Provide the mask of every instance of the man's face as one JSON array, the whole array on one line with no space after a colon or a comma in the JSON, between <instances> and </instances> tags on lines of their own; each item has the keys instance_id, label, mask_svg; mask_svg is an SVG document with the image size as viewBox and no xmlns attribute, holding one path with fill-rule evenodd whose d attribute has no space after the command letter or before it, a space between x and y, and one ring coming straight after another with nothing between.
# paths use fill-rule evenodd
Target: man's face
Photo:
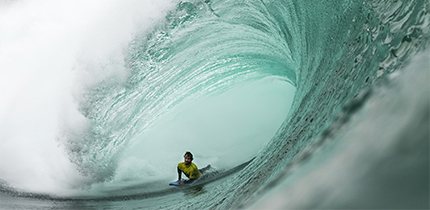
<instances>
[{"instance_id":1,"label":"man's face","mask_svg":"<svg viewBox=\"0 0 430 210\"><path fill-rule=\"evenodd\" d=\"M191 164L191 157L189 155L185 155L184 158L185 165L187 165Z\"/></svg>"}]
</instances>

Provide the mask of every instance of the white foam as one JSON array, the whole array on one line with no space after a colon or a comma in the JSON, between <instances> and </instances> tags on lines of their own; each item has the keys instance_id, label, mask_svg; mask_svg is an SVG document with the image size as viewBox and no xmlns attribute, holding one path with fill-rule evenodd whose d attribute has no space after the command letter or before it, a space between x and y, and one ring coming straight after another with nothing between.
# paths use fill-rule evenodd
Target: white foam
<instances>
[{"instance_id":1,"label":"white foam","mask_svg":"<svg viewBox=\"0 0 430 210\"><path fill-rule=\"evenodd\" d=\"M40 1L18 1L0 5L0 144L0 179L5 180L14 187L31 191L55 193L88 179L81 176L70 161L61 143L58 139L66 127L76 130L85 128L87 121L78 110L81 91L86 87L96 84L107 77L114 76L125 79L128 73L123 66L123 50L136 33L142 33L156 24L174 4L171 0L136 1L102 0L87 1L83 0L71 1L42 0ZM108 63L109 68L102 68Z\"/></svg>"}]
</instances>

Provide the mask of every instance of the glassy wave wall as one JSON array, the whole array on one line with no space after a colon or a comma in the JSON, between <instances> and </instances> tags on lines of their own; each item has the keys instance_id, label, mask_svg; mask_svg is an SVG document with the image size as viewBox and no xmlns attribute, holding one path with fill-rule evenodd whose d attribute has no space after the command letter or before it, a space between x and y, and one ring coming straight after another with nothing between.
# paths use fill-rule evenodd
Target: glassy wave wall
<instances>
[{"instance_id":1,"label":"glassy wave wall","mask_svg":"<svg viewBox=\"0 0 430 210\"><path fill-rule=\"evenodd\" d=\"M63 152L54 153L71 162L66 171L73 171L73 176L61 176L50 183L63 183L61 193L54 186L52 190L42 190L37 186L27 188L23 181L10 178L14 168L3 162L8 157L2 147L2 192L9 200L1 199L2 205L12 209L18 199L28 199L25 207L76 208L164 208L168 209L293 208L429 208L429 161L429 85L430 3L424 0L406 1L363 0L359 1L278 1L252 0L248 1L207 0L195 1L166 2L167 8L154 7L158 18L148 17L138 21L132 18L122 19L147 26L137 30L125 29L121 47L101 48L102 52L68 47L70 52L83 52L67 61L79 73L67 71L70 75L78 74L78 84L60 93L74 92L73 116L53 120L55 140ZM282 82L295 86L295 93L285 94L285 98L294 98L291 107L285 107L286 119L269 141L258 139L212 150L205 146L216 147L213 141L203 139L178 147L180 154L191 145L202 144L196 150L202 164L210 162L228 173L208 183L184 190L163 187L168 179L176 174L171 171L178 159L158 149L157 141L148 141L148 133L158 131L156 124L170 113L180 113L181 104L220 94L239 85L254 84L265 79L270 83ZM12 148L14 133L6 132L6 125L0 134L6 148ZM187 137L179 137L165 143L175 146L193 137L189 132ZM261 149L238 150L245 145L260 145L262 141L265 146ZM127 8L135 17L142 14L131 3ZM8 52L3 50L0 58L5 59ZM103 45L115 39L105 39ZM58 75L61 81L71 81ZM54 88L66 85L54 83ZM5 67L13 66L3 61ZM2 108L2 117L7 116Z\"/></svg>"}]
</instances>

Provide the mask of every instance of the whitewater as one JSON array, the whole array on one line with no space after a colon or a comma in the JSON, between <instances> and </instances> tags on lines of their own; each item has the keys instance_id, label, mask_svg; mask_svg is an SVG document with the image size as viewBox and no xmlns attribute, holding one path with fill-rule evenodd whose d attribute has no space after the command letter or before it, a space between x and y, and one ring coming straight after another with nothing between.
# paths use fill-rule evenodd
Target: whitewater
<instances>
[{"instance_id":1,"label":"whitewater","mask_svg":"<svg viewBox=\"0 0 430 210\"><path fill-rule=\"evenodd\" d=\"M330 209L350 208L371 209L428 209L430 205L429 161L430 77L430 2L426 0L334 0L330 1L206 0L147 0L35 1L18 0L0 2L0 209ZM196 166L212 165L210 172L194 184L183 188L167 186L177 179L176 166L187 150L193 152Z\"/></svg>"}]
</instances>

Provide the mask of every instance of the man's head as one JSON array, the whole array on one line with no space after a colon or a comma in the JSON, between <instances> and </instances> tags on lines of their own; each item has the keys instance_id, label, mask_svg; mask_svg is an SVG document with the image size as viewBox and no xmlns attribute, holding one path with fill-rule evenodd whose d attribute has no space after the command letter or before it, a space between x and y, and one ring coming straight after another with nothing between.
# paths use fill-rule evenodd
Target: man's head
<instances>
[{"instance_id":1,"label":"man's head","mask_svg":"<svg viewBox=\"0 0 430 210\"><path fill-rule=\"evenodd\" d=\"M185 165L190 165L193 159L193 157L192 153L187 151L184 156L184 159Z\"/></svg>"}]
</instances>

